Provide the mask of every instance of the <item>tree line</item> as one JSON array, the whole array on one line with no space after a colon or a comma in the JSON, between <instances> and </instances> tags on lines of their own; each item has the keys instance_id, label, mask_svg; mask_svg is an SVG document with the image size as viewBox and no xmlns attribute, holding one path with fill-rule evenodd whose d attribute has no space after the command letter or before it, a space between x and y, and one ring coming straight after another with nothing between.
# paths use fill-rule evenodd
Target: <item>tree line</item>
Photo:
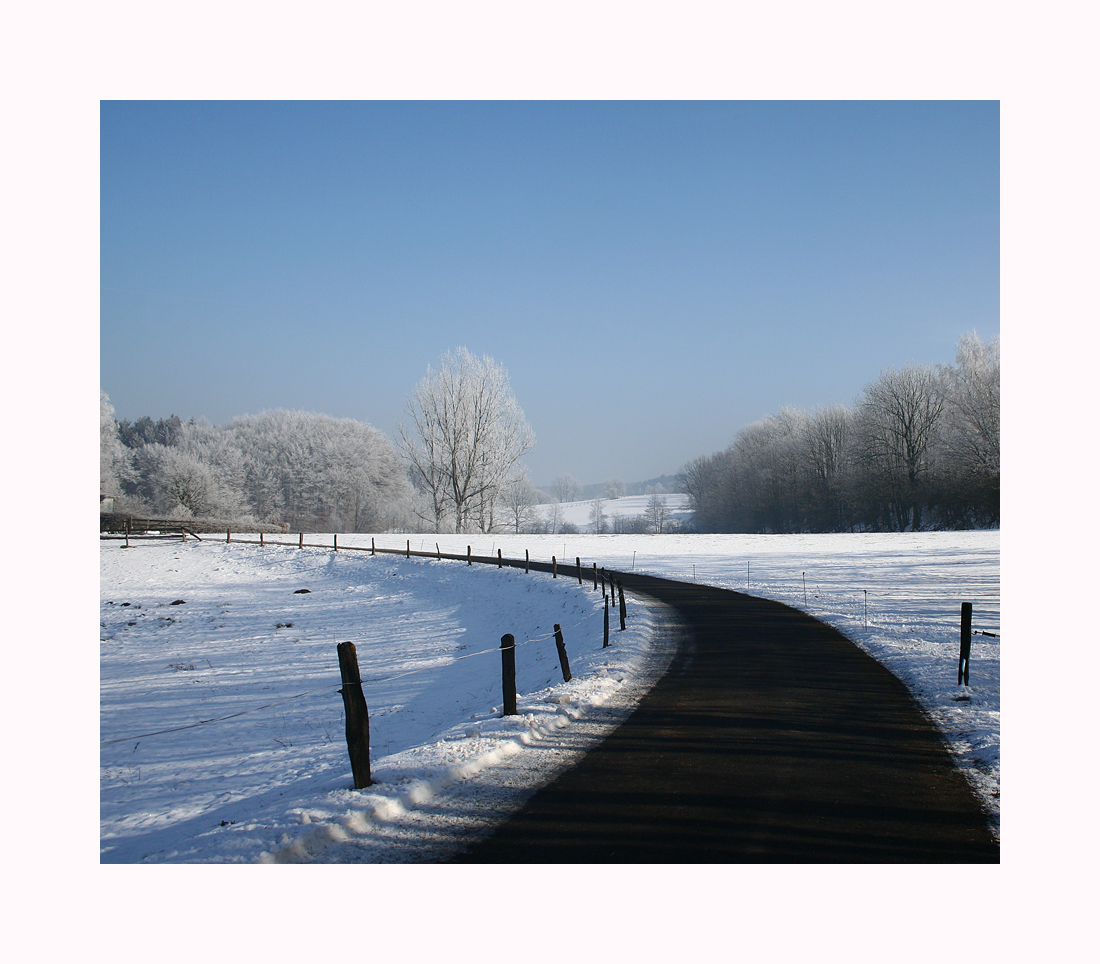
<instances>
[{"instance_id":1,"label":"tree line","mask_svg":"<svg viewBox=\"0 0 1100 964\"><path fill-rule=\"evenodd\" d=\"M101 495L111 498L117 511L180 518L225 519L281 523L296 531L496 531L527 517L536 494L517 462L533 446L533 434L512 393L506 372L492 359L460 348L444 355L438 370L430 369L405 406L412 426L399 428L397 445L368 423L321 414L280 410L236 417L221 427L175 415L155 421L147 415L134 421L116 421L109 397L101 391Z\"/></svg>"},{"instance_id":2,"label":"tree line","mask_svg":"<svg viewBox=\"0 0 1100 964\"><path fill-rule=\"evenodd\" d=\"M117 511L180 518L231 519L281 523L300 531L552 531L562 525L560 518L539 521L533 506L551 499L534 489L519 461L533 447L534 435L512 392L506 370L493 360L461 348L445 353L437 369L430 368L405 403L409 422L399 427L395 443L367 423L320 414L280 410L240 416L221 427L177 417L117 422L108 396L101 391L101 494L113 499ZM835 404L809 413L792 407L742 429L724 451L690 461L677 476L678 488L689 495L695 532L794 532L970 528L999 526L999 345L970 334L960 340L954 366L913 366L885 371L863 391L852 408ZM662 530L665 524L655 503L642 521L606 520L598 508L593 523L597 531ZM554 480L554 494L560 502L576 501L584 491L577 480L565 474ZM625 484L613 478L594 498L613 500L627 493Z\"/></svg>"},{"instance_id":3,"label":"tree line","mask_svg":"<svg viewBox=\"0 0 1100 964\"><path fill-rule=\"evenodd\" d=\"M742 429L725 450L689 462L678 474L682 490L689 495L696 532L771 532L775 533L989 528L999 526L999 340L984 343L973 332L960 339L953 366L912 365L886 371L865 387L852 408L835 404L810 412L790 407Z\"/></svg>"},{"instance_id":4,"label":"tree line","mask_svg":"<svg viewBox=\"0 0 1100 964\"><path fill-rule=\"evenodd\" d=\"M109 398L101 392L101 486L104 494L113 497L117 511L158 516L285 523L292 529L308 531L376 531L398 526L410 513L413 492L402 460L386 436L365 423L307 412L279 410L237 417L221 428L193 419L184 423L177 415L154 422L149 416L131 422L114 422Z\"/></svg>"}]
</instances>

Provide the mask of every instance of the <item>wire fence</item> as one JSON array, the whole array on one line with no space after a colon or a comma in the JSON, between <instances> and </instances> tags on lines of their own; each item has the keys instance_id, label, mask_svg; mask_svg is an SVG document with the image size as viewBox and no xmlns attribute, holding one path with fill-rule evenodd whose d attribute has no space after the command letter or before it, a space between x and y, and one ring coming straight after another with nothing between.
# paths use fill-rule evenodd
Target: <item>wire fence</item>
<instances>
[{"instance_id":1,"label":"wire fence","mask_svg":"<svg viewBox=\"0 0 1100 964\"><path fill-rule=\"evenodd\" d=\"M338 670L336 680L291 696L233 713L180 725L119 738L100 740L100 746L131 742L232 720L296 701L320 692L339 693L341 685ZM373 542L371 547L345 547L373 553L378 553L467 560L481 564L508 564L511 569L519 565L530 564L529 560L504 560L500 557L476 557L471 555L445 554L427 552L376 547ZM601 610L594 610L566 626L515 642L514 648L518 649L543 641L556 638L557 632L571 632L601 614ZM361 685L378 685L426 672L437 667L421 667L398 673L361 679ZM501 650L499 645L482 650L449 657L448 665L471 658L493 654L499 657ZM300 543L283 543L259 540L238 540L235 544L248 545L280 545L292 548L314 547ZM254 642L268 637L251 635L233 638L243 642ZM352 637L352 641L367 638L366 634ZM273 681L256 681L260 687ZM317 640L319 635L299 637ZM536 572L542 569L542 564L535 563ZM142 680L127 680L131 685ZM372 634L369 638L373 640L378 638Z\"/></svg>"}]
</instances>

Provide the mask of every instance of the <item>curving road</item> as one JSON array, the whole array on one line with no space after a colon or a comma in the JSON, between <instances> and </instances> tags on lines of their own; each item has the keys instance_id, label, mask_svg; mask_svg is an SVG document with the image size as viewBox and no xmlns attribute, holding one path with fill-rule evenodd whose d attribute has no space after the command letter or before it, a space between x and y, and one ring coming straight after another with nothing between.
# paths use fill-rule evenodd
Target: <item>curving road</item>
<instances>
[{"instance_id":1,"label":"curving road","mask_svg":"<svg viewBox=\"0 0 1100 964\"><path fill-rule=\"evenodd\" d=\"M645 593L674 608L679 620L680 647L665 676L642 700L630 718L580 762L537 793L491 837L469 848L460 863L999 862L999 845L973 792L950 758L935 728L900 681L836 630L784 605L725 590L624 573L618 574L629 593Z\"/></svg>"}]
</instances>

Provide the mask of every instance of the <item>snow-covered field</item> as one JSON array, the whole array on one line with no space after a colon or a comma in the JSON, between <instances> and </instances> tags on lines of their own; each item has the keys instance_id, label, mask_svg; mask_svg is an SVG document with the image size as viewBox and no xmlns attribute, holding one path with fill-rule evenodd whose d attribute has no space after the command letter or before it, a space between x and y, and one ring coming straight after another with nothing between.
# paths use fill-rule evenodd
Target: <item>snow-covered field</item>
<instances>
[{"instance_id":1,"label":"snow-covered field","mask_svg":"<svg viewBox=\"0 0 1100 964\"><path fill-rule=\"evenodd\" d=\"M567 578L454 562L295 546L228 545L216 535L201 542L101 543L101 862L437 862L469 835L484 832L623 718L663 669L670 654L650 647L664 608L632 598L626 633L612 619L611 646L603 648L603 596ZM994 813L999 809L1000 638L975 636L968 691L956 686L960 602L973 602L975 629L1000 633L999 532L818 536L595 536L377 536L378 546L458 552L521 558L573 560L749 591L797 606L838 627L902 678L941 727L952 750ZM373 787L353 791L345 741L336 643L355 641L369 707ZM508 631L517 637L519 716L501 718L499 637ZM552 633L561 624L574 680L563 683ZM370 536L339 535L339 546L370 546ZM331 546L332 535L308 539Z\"/></svg>"},{"instance_id":2,"label":"snow-covered field","mask_svg":"<svg viewBox=\"0 0 1100 964\"><path fill-rule=\"evenodd\" d=\"M628 631L612 626L611 645L603 648L603 596L550 575L348 551L231 544L209 538L204 542L104 541L101 550L101 856L102 862L407 861L438 859L468 834L484 830L617 722L664 669L662 658L647 651L659 607L632 604ZM336 644L355 641L369 710L373 787L355 792L347 753ZM519 716L502 717L500 638L515 635ZM574 680L564 683L553 632L560 624Z\"/></svg>"},{"instance_id":3,"label":"snow-covered field","mask_svg":"<svg viewBox=\"0 0 1100 964\"><path fill-rule=\"evenodd\" d=\"M535 507L535 513L544 522L551 522L556 516L558 524L568 523L582 533L591 533L596 530L592 516L596 503L596 499L558 504L540 504ZM648 506L652 495L636 495L602 500L602 510L606 524L605 532L614 531L613 522L616 515L628 520L646 516ZM678 524L684 524L690 519L691 513L688 507L688 496L682 493L658 494L664 502L667 519Z\"/></svg>"}]
</instances>

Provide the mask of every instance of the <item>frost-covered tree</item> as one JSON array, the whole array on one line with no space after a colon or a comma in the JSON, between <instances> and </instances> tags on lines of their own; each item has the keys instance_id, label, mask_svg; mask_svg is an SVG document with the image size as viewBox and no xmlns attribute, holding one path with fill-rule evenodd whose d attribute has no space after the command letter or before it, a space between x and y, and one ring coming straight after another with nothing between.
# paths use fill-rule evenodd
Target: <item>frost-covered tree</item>
<instances>
[{"instance_id":1,"label":"frost-covered tree","mask_svg":"<svg viewBox=\"0 0 1100 964\"><path fill-rule=\"evenodd\" d=\"M292 527L349 532L378 531L402 516L410 503L411 491L403 462L389 439L367 423L315 413L279 410L233 418L226 431L242 458L244 477L242 484L250 511L260 519L284 522Z\"/></svg>"},{"instance_id":2,"label":"frost-covered tree","mask_svg":"<svg viewBox=\"0 0 1100 964\"><path fill-rule=\"evenodd\" d=\"M234 518L242 514L243 506L240 492L235 490L220 477L215 468L180 447L171 447L154 444L143 447L153 458L150 479L156 508L172 517L193 518Z\"/></svg>"},{"instance_id":3,"label":"frost-covered tree","mask_svg":"<svg viewBox=\"0 0 1100 964\"><path fill-rule=\"evenodd\" d=\"M974 332L963 337L957 348L956 365L947 370L946 436L953 456L967 472L988 476L999 475L1000 409L999 340L984 344Z\"/></svg>"},{"instance_id":4,"label":"frost-covered tree","mask_svg":"<svg viewBox=\"0 0 1100 964\"><path fill-rule=\"evenodd\" d=\"M939 509L947 526L999 525L1000 426L999 339L984 344L974 332L964 335L957 346L956 365L944 369L946 401L943 426Z\"/></svg>"},{"instance_id":5,"label":"frost-covered tree","mask_svg":"<svg viewBox=\"0 0 1100 964\"><path fill-rule=\"evenodd\" d=\"M127 450L133 465L125 489L135 505L146 511L209 518L215 517L283 523L305 531L375 531L406 527L412 492L404 462L386 436L365 423L318 414L279 410L235 418L225 427L216 427L205 421L159 420L144 417L129 426L129 437L136 447ZM170 440L144 442L142 438Z\"/></svg>"},{"instance_id":6,"label":"frost-covered tree","mask_svg":"<svg viewBox=\"0 0 1100 964\"><path fill-rule=\"evenodd\" d=\"M406 412L412 421L411 427L399 426L399 447L409 460L413 479L430 503L431 522L440 530L470 531L475 526L492 528L493 510L523 456L534 446L534 435L512 391L506 370L489 356L475 356L464 347L445 353L436 372L430 368L406 403Z\"/></svg>"},{"instance_id":7,"label":"frost-covered tree","mask_svg":"<svg viewBox=\"0 0 1100 964\"><path fill-rule=\"evenodd\" d=\"M122 484L129 471L129 454L123 445L119 436L118 425L114 417L114 409L107 394L101 390L100 399L100 495L116 498L122 495Z\"/></svg>"}]
</instances>

